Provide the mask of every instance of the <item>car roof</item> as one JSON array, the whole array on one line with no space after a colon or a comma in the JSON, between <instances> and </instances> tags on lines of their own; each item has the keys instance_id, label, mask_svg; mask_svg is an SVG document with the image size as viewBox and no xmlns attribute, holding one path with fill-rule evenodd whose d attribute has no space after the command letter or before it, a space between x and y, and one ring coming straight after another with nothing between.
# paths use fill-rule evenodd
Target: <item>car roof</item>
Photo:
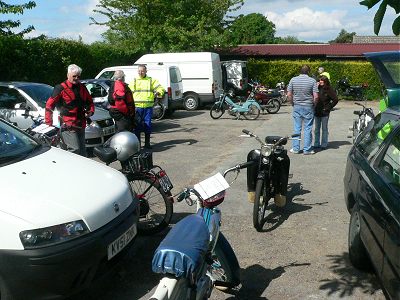
<instances>
[{"instance_id":1,"label":"car roof","mask_svg":"<svg viewBox=\"0 0 400 300\"><path fill-rule=\"evenodd\" d=\"M383 83L387 89L400 89L400 84L399 79L396 70L398 67L395 66L395 69L391 68L391 69L386 65L396 63L400 64L400 51L383 51L381 52L372 52L364 53L364 56L372 63L380 78Z\"/></svg>"},{"instance_id":2,"label":"car roof","mask_svg":"<svg viewBox=\"0 0 400 300\"><path fill-rule=\"evenodd\" d=\"M397 106L392 106L387 108L383 113L388 113L396 115L400 117L400 105L395 105Z\"/></svg>"}]
</instances>

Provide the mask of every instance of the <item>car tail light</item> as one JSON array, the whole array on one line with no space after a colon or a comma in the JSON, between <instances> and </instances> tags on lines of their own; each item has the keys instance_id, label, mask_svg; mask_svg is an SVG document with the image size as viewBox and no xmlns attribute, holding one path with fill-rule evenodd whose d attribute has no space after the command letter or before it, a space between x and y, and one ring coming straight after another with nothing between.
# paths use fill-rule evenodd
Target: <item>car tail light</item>
<instances>
[{"instance_id":1,"label":"car tail light","mask_svg":"<svg viewBox=\"0 0 400 300\"><path fill-rule=\"evenodd\" d=\"M167 92L168 92L168 96L171 97L172 96L172 92L171 87L168 87Z\"/></svg>"}]
</instances>

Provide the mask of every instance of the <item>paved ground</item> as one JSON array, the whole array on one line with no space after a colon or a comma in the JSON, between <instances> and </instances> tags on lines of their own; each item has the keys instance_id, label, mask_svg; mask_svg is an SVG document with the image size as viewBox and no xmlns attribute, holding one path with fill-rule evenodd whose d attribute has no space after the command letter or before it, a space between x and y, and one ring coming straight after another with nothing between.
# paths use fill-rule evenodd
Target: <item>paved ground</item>
<instances>
[{"instance_id":1,"label":"paved ground","mask_svg":"<svg viewBox=\"0 0 400 300\"><path fill-rule=\"evenodd\" d=\"M221 206L223 217L222 231L233 246L241 266L242 288L236 295L228 295L215 290L211 299L385 299L374 275L357 271L350 265L347 248L347 235L349 216L344 204L343 193L343 179L346 157L351 145L351 139L347 138L347 131L354 117L352 111L359 108L351 102L340 102L330 118L330 143L328 149L311 156L290 154L293 177L289 181L289 196L293 201L285 215L277 215L275 226L259 234L252 226L252 206L247 200L245 171L240 174L229 190L225 201ZM277 115L262 115L257 121L237 120L226 114L219 120L211 120L208 110L191 112L177 111L172 119L167 119L156 123L152 141L154 145L153 161L166 169L175 187L173 192L177 193L185 186L191 185L230 166L245 161L247 152L259 146L254 139L240 137L242 129L246 128L263 137L267 135L284 135L292 132L291 107L283 106ZM123 300L148 299L161 277L151 273L151 259L154 250L166 232L152 237L138 237L128 256L114 272L92 288L71 299ZM175 207L174 223L195 209L179 202Z\"/></svg>"}]
</instances>

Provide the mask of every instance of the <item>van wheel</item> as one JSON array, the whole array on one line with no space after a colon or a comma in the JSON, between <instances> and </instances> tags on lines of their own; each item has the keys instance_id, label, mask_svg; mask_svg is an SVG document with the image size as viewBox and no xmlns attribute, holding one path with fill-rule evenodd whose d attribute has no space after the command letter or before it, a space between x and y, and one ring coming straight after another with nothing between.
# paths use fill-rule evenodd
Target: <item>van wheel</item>
<instances>
[{"instance_id":1,"label":"van wheel","mask_svg":"<svg viewBox=\"0 0 400 300\"><path fill-rule=\"evenodd\" d=\"M184 101L183 104L185 109L189 111L192 111L197 109L199 105L199 101L198 96L197 96L194 94L188 94L184 97Z\"/></svg>"}]
</instances>

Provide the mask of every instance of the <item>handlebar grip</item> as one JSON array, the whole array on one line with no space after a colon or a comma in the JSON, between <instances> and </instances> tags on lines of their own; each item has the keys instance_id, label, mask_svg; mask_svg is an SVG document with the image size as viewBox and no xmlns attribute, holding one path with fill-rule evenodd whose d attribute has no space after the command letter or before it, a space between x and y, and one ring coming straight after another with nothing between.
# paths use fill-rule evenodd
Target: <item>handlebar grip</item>
<instances>
[{"instance_id":1,"label":"handlebar grip","mask_svg":"<svg viewBox=\"0 0 400 300\"><path fill-rule=\"evenodd\" d=\"M243 169L248 167L256 163L254 162L256 161L251 160L249 161L248 161L244 163L242 163L237 166L239 169Z\"/></svg>"},{"instance_id":2,"label":"handlebar grip","mask_svg":"<svg viewBox=\"0 0 400 300\"><path fill-rule=\"evenodd\" d=\"M177 202L179 202L183 201L186 197L186 190L185 190L181 192L177 198Z\"/></svg>"},{"instance_id":3,"label":"handlebar grip","mask_svg":"<svg viewBox=\"0 0 400 300\"><path fill-rule=\"evenodd\" d=\"M299 134L295 134L291 135L292 138L299 137L301 135Z\"/></svg>"},{"instance_id":4,"label":"handlebar grip","mask_svg":"<svg viewBox=\"0 0 400 300\"><path fill-rule=\"evenodd\" d=\"M251 133L249 130L245 129L243 129L242 132L248 135L252 134Z\"/></svg>"}]
</instances>

